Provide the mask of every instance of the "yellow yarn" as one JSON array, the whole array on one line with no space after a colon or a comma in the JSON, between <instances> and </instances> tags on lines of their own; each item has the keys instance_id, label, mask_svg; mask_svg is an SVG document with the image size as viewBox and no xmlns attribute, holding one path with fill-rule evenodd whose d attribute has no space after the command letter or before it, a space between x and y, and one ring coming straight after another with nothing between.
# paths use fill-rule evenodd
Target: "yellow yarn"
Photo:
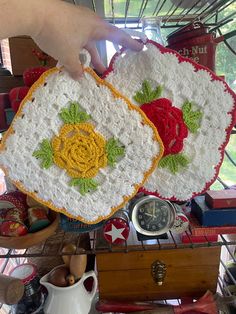
<instances>
[{"instance_id":1,"label":"yellow yarn","mask_svg":"<svg viewBox=\"0 0 236 314\"><path fill-rule=\"evenodd\" d=\"M99 134L94 131L94 126L89 123L81 123L79 124L65 124L61 129L59 135L53 138L52 141L53 154L54 162L57 166L66 170L69 176L73 178L91 178L95 176L98 172L100 168L106 167L107 163L107 157L105 148L106 140Z\"/></svg>"}]
</instances>

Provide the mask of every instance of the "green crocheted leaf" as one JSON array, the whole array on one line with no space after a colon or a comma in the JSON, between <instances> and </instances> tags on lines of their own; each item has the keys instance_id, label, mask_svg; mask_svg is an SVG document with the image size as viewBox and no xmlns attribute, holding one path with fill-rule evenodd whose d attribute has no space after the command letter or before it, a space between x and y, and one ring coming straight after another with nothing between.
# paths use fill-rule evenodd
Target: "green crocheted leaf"
<instances>
[{"instance_id":1,"label":"green crocheted leaf","mask_svg":"<svg viewBox=\"0 0 236 314\"><path fill-rule=\"evenodd\" d=\"M41 167L46 169L50 168L53 164L53 150L50 142L48 139L44 139L40 144L40 149L35 151L34 150L33 156L37 158L37 159L41 159Z\"/></svg>"},{"instance_id":2,"label":"green crocheted leaf","mask_svg":"<svg viewBox=\"0 0 236 314\"><path fill-rule=\"evenodd\" d=\"M163 168L167 168L169 169L171 173L175 174L180 171L181 168L186 168L189 163L189 161L187 157L180 153L181 154L178 154L168 155L162 158L159 164L160 167Z\"/></svg>"},{"instance_id":3,"label":"green crocheted leaf","mask_svg":"<svg viewBox=\"0 0 236 314\"><path fill-rule=\"evenodd\" d=\"M79 191L81 195L84 195L92 191L92 190L96 190L98 186L98 183L94 180L90 178L75 178L71 180L69 184L71 186L79 186Z\"/></svg>"},{"instance_id":4,"label":"green crocheted leaf","mask_svg":"<svg viewBox=\"0 0 236 314\"><path fill-rule=\"evenodd\" d=\"M192 103L190 102L185 102L182 107L183 117L185 123L190 131L190 132L194 133L198 132L197 131L200 127L200 121L202 117L203 113L199 110L193 111L192 108Z\"/></svg>"},{"instance_id":5,"label":"green crocheted leaf","mask_svg":"<svg viewBox=\"0 0 236 314\"><path fill-rule=\"evenodd\" d=\"M107 157L108 161L108 165L113 166L114 166L117 161L117 160L119 157L123 157L125 153L125 151L124 146L123 148L117 139L112 138L107 141L105 149L106 149Z\"/></svg>"},{"instance_id":6,"label":"green crocheted leaf","mask_svg":"<svg viewBox=\"0 0 236 314\"><path fill-rule=\"evenodd\" d=\"M142 87L140 91L137 91L134 97L134 100L138 102L140 104L148 103L160 97L162 92L162 87L160 86L158 86L154 89L152 89L150 82L146 80L144 80L143 84L142 82Z\"/></svg>"},{"instance_id":7,"label":"green crocheted leaf","mask_svg":"<svg viewBox=\"0 0 236 314\"><path fill-rule=\"evenodd\" d=\"M71 102L69 108L63 108L59 114L64 123L68 124L72 124L81 123L86 121L90 119L90 115L87 114L85 110L84 110L80 107L79 103L75 102Z\"/></svg>"}]
</instances>

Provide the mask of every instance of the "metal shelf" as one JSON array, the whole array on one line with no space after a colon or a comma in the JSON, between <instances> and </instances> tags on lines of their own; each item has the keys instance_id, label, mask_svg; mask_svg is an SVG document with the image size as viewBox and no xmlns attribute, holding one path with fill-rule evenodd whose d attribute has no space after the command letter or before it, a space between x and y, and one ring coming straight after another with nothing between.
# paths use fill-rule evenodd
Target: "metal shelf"
<instances>
[{"instance_id":1,"label":"metal shelf","mask_svg":"<svg viewBox=\"0 0 236 314\"><path fill-rule=\"evenodd\" d=\"M187 25L196 21L200 21L211 28L211 31L217 31L221 36L223 32L224 34L223 27L236 19L236 11L235 0L155 0L157 1L149 0L89 0L65 0L76 5L82 5L87 6L107 21L125 28L137 29L141 29L141 19L146 16L159 16L162 20L162 28L169 28L174 29L186 26ZM236 54L235 48L230 40L223 40L228 49L234 54Z\"/></svg>"},{"instance_id":2,"label":"metal shelf","mask_svg":"<svg viewBox=\"0 0 236 314\"><path fill-rule=\"evenodd\" d=\"M126 28L130 24L136 24L136 28L138 26L142 17L147 16L161 16L163 23L162 27L179 27L193 21L200 20L210 25L220 25L222 21L236 16L236 11L234 7L231 13L230 11L230 16L220 20L217 17L222 11L234 4L235 0L161 0L157 1L145 0L122 0L124 1L106 0L102 1L98 0L92 0L88 1L82 0L67 0L76 5L85 5L89 7L109 22L119 24L124 24Z\"/></svg>"},{"instance_id":3,"label":"metal shelf","mask_svg":"<svg viewBox=\"0 0 236 314\"><path fill-rule=\"evenodd\" d=\"M76 245L77 249L74 255L85 254L97 254L117 252L121 252L128 253L134 251L141 251L150 250L148 251L159 250L193 248L223 246L227 246L236 245L236 237L234 241L229 240L228 241L224 235L218 235L218 241L214 242L209 241L207 236L205 236L205 242L201 243L194 243L191 239L191 231L184 232L189 239L189 243L182 243L179 235L174 234L170 232L168 234L168 239L157 239L142 241L138 241L136 234L131 225L131 230L132 230L128 239L122 246L112 245L106 242L102 235L102 229L84 234L74 234L70 241L72 243ZM3 258L7 259L12 258L45 257L66 255L62 251L63 245L69 241L66 238L67 233L60 230L57 233L49 238L43 243L35 247L26 250L6 249L0 249L0 259ZM86 237L90 242L90 248L85 248L84 254L79 250L80 244Z\"/></svg>"}]
</instances>

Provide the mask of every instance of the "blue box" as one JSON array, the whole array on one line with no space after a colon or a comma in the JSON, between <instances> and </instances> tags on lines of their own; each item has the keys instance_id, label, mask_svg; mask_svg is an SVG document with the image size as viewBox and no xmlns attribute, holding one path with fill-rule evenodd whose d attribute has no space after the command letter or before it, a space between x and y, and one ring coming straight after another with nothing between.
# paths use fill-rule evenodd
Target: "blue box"
<instances>
[{"instance_id":1,"label":"blue box","mask_svg":"<svg viewBox=\"0 0 236 314\"><path fill-rule=\"evenodd\" d=\"M202 226L219 226L232 225L236 225L236 208L232 208L212 209L205 204L205 196L198 196L191 200L191 212L199 221Z\"/></svg>"}]
</instances>

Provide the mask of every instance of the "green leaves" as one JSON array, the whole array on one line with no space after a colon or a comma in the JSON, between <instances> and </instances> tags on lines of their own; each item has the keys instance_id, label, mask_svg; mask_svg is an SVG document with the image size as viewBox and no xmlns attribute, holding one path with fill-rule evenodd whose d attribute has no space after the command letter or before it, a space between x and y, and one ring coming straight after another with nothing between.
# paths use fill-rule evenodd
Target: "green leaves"
<instances>
[{"instance_id":1,"label":"green leaves","mask_svg":"<svg viewBox=\"0 0 236 314\"><path fill-rule=\"evenodd\" d=\"M80 107L79 103L75 102L71 102L69 108L63 108L59 114L64 123L69 124L74 124L84 122L90 119L90 115L89 115Z\"/></svg>"},{"instance_id":2,"label":"green leaves","mask_svg":"<svg viewBox=\"0 0 236 314\"><path fill-rule=\"evenodd\" d=\"M48 139L44 139L40 144L40 149L35 151L34 150L33 156L37 158L37 159L41 159L41 167L47 169L51 167L53 163L53 152L51 144L49 140Z\"/></svg>"},{"instance_id":3,"label":"green leaves","mask_svg":"<svg viewBox=\"0 0 236 314\"><path fill-rule=\"evenodd\" d=\"M140 104L148 103L160 97L162 92L162 87L160 86L156 87L153 91L150 83L146 80L144 80L143 84L142 82L142 87L141 91L137 91L137 92L133 98L136 101Z\"/></svg>"},{"instance_id":4,"label":"green leaves","mask_svg":"<svg viewBox=\"0 0 236 314\"><path fill-rule=\"evenodd\" d=\"M88 193L92 190L96 190L98 186L98 183L94 180L90 178L75 178L71 180L69 184L71 186L79 186L79 190L80 194L84 196L84 195Z\"/></svg>"},{"instance_id":5,"label":"green leaves","mask_svg":"<svg viewBox=\"0 0 236 314\"><path fill-rule=\"evenodd\" d=\"M200 120L202 117L203 113L199 110L193 111L192 108L192 103L187 101L182 105L183 118L185 123L190 131L190 132L195 133L196 133L200 126Z\"/></svg>"},{"instance_id":6,"label":"green leaves","mask_svg":"<svg viewBox=\"0 0 236 314\"><path fill-rule=\"evenodd\" d=\"M159 164L159 167L163 168L167 168L169 169L171 173L175 174L180 171L181 168L185 168L189 163L189 161L187 157L180 153L181 154L175 154L171 155L171 154L166 156L162 158Z\"/></svg>"},{"instance_id":7,"label":"green leaves","mask_svg":"<svg viewBox=\"0 0 236 314\"><path fill-rule=\"evenodd\" d=\"M125 151L124 146L123 148L117 139L112 138L107 141L106 146L105 148L107 153L108 165L113 166L114 166L117 161L118 157L123 157L125 153Z\"/></svg>"}]
</instances>

